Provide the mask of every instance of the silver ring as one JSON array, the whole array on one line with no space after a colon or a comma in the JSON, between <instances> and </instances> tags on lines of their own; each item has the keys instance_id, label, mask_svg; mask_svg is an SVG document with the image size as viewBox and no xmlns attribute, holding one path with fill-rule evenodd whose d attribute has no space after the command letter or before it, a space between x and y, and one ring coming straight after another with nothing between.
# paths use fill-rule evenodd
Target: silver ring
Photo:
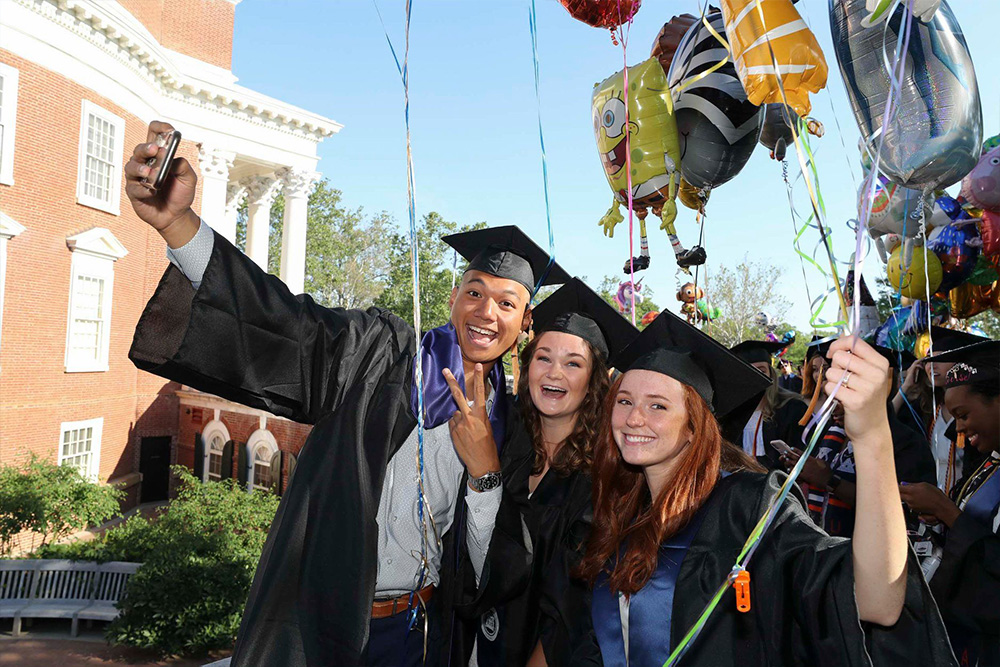
<instances>
[{"instance_id":1,"label":"silver ring","mask_svg":"<svg viewBox=\"0 0 1000 667\"><path fill-rule=\"evenodd\" d=\"M852 375L852 371L846 371L843 384L844 388L849 388L849 382Z\"/></svg>"}]
</instances>

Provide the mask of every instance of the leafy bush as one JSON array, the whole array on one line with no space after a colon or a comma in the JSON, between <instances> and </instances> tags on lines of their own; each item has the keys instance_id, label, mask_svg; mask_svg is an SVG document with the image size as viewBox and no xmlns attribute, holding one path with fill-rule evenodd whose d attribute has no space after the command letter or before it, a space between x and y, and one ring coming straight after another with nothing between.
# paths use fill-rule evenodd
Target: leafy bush
<instances>
[{"instance_id":1,"label":"leafy bush","mask_svg":"<svg viewBox=\"0 0 1000 667\"><path fill-rule=\"evenodd\" d=\"M173 469L180 478L179 495L160 516L150 519L136 516L108 532L102 541L103 548L91 551L98 560L123 560L143 562L143 566L130 580L119 618L109 627L108 638L115 643L156 650L167 655L202 653L211 649L229 647L234 642L251 583L271 521L277 509L278 497L259 490L249 494L234 480L203 483L179 465Z\"/></svg>"},{"instance_id":2,"label":"leafy bush","mask_svg":"<svg viewBox=\"0 0 1000 667\"><path fill-rule=\"evenodd\" d=\"M25 466L0 466L0 556L8 555L12 551L16 537L27 530L41 536L41 548L51 544L77 531L103 522L119 514L119 501L123 496L122 492L114 488L89 481L74 468L55 464L33 456Z\"/></svg>"}]
</instances>

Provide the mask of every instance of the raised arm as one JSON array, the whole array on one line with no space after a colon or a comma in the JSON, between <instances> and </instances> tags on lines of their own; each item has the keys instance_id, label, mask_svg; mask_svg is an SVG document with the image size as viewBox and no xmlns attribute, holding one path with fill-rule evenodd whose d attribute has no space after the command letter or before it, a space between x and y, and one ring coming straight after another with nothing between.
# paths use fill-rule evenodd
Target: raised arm
<instances>
[{"instance_id":1,"label":"raised arm","mask_svg":"<svg viewBox=\"0 0 1000 667\"><path fill-rule=\"evenodd\" d=\"M825 390L829 396L843 376L848 378L835 395L845 408L844 427L854 446L857 475L856 490L856 520L852 544L857 603L860 619L886 626L893 625L901 613L906 592L907 546L905 522L896 478L892 441L886 410L888 386L888 362L863 341L845 336L832 344L829 353L831 367L827 373Z\"/></svg>"}]
</instances>

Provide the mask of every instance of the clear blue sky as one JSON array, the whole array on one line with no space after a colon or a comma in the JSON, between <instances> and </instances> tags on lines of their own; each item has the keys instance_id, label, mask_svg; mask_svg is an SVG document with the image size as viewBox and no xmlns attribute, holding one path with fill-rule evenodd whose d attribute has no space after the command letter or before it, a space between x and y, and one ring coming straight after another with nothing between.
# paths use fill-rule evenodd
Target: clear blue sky
<instances>
[{"instance_id":1,"label":"clear blue sky","mask_svg":"<svg viewBox=\"0 0 1000 667\"><path fill-rule=\"evenodd\" d=\"M459 223L519 224L544 247L547 237L528 18L529 0L413 0L410 58L411 120L418 216L434 210ZM346 205L390 212L399 224L406 225L405 141L401 83L371 0L246 0L236 7L233 71L244 85L337 120L345 129L321 143L319 169L343 193ZM627 224L620 225L613 241L603 237L597 223L612 199L598 156L591 126L590 97L592 86L623 67L621 49L612 45L608 31L591 28L573 19L556 0L537 0L542 116L548 157L550 197L557 258L571 274L585 276L594 287L605 274L617 276L628 255ZM809 308L800 264L792 248L792 224L779 166L760 145L740 175L711 194L706 239L710 268L738 263L744 256L787 267L779 288L793 303L788 319L801 328L808 328ZM830 67L829 87L813 97L813 115L824 123L828 134L818 142L817 162L837 254L846 262L854 246L854 235L845 224L855 213L856 183L861 182L856 149L858 134L831 46L827 0L802 0L797 6L818 37ZM965 33L974 60L981 93L986 137L1000 132L1000 56L996 35L1000 6L978 0L954 0L950 3ZM675 14L699 12L697 1L645 0L632 28L628 57L629 66L646 58L659 28ZM678 275L666 237L652 225L650 242L654 265L645 278L660 306L678 309L673 295L683 275ZM379 0L379 6L397 50L403 47L403 0ZM680 206L677 228L688 247L697 240L693 212ZM883 269L873 250L864 270L870 286ZM813 295L823 286L820 276L806 272ZM806 245L811 253L819 235L811 230ZM790 150L790 174L799 171ZM801 197L797 205L805 211L808 202Z\"/></svg>"}]
</instances>

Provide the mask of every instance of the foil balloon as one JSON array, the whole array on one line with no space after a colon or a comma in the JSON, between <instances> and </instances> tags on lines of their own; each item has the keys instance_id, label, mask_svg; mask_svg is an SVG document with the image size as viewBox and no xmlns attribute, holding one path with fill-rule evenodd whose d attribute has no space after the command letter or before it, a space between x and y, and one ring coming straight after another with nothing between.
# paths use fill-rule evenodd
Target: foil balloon
<instances>
[{"instance_id":1,"label":"foil balloon","mask_svg":"<svg viewBox=\"0 0 1000 667\"><path fill-rule=\"evenodd\" d=\"M903 267L902 246L893 251L888 261L887 274L891 286L900 292L902 296L915 299L923 297L928 293L933 293L937 291L942 279L942 270L940 260L934 254L924 247L916 247L913 252L911 261L908 268ZM925 262L927 267L927 279L925 279Z\"/></svg>"},{"instance_id":2,"label":"foil balloon","mask_svg":"<svg viewBox=\"0 0 1000 667\"><path fill-rule=\"evenodd\" d=\"M861 21L864 27L872 27L886 20L890 13L891 8L895 5L895 0L866 0L866 8L868 15ZM941 0L910 0L908 4L910 10L917 18L925 23L930 21L941 4Z\"/></svg>"},{"instance_id":3,"label":"foil balloon","mask_svg":"<svg viewBox=\"0 0 1000 667\"><path fill-rule=\"evenodd\" d=\"M913 354L917 359L921 359L927 356L930 351L931 338L930 333L926 331L917 335L913 350Z\"/></svg>"},{"instance_id":4,"label":"foil balloon","mask_svg":"<svg viewBox=\"0 0 1000 667\"><path fill-rule=\"evenodd\" d=\"M739 78L751 102L759 106L766 103L788 103L801 116L806 117L812 108L808 93L816 93L826 85L828 71L824 55L815 37L802 19L790 0L720 0L726 29ZM777 76L774 67L776 59L778 67ZM761 11L765 20L761 24Z\"/></svg>"},{"instance_id":5,"label":"foil balloon","mask_svg":"<svg viewBox=\"0 0 1000 667\"><path fill-rule=\"evenodd\" d=\"M681 146L680 168L685 180L696 188L711 189L726 183L739 173L748 160L758 140L763 114L758 106L748 101L733 64L729 62L715 70L709 71L729 56L726 48L701 21L690 27L677 49L669 71L668 82L674 91L675 111ZM714 30L725 39L725 30L722 14L716 12L705 17Z\"/></svg>"},{"instance_id":6,"label":"foil balloon","mask_svg":"<svg viewBox=\"0 0 1000 667\"><path fill-rule=\"evenodd\" d=\"M655 318L660 314L659 311L651 311L642 316L640 323L641 327L645 327L652 323Z\"/></svg>"},{"instance_id":7,"label":"foil balloon","mask_svg":"<svg viewBox=\"0 0 1000 667\"><path fill-rule=\"evenodd\" d=\"M684 14L679 16L675 16L663 26L654 43L651 50L651 56L656 57L665 72L669 71L674 55L684 35L691 26L700 20L691 14Z\"/></svg>"},{"instance_id":8,"label":"foil balloon","mask_svg":"<svg viewBox=\"0 0 1000 667\"><path fill-rule=\"evenodd\" d=\"M710 197L710 190L701 188L696 188L686 181L682 176L678 192L678 198L684 206L690 209L702 212Z\"/></svg>"},{"instance_id":9,"label":"foil balloon","mask_svg":"<svg viewBox=\"0 0 1000 667\"><path fill-rule=\"evenodd\" d=\"M764 117L759 142L769 150L772 158L783 162L788 146L794 143L792 127L799 122L800 116L789 106L782 104L765 104L763 108ZM810 117L806 122L806 130L814 136L822 137L825 131L822 123Z\"/></svg>"},{"instance_id":10,"label":"foil balloon","mask_svg":"<svg viewBox=\"0 0 1000 667\"><path fill-rule=\"evenodd\" d=\"M680 177L679 169L680 155L676 122L666 75L656 58L649 59L628 69L629 89L627 96L624 89L624 71L620 71L594 87L592 99L593 124L597 146L608 182L614 193L615 202L600 222L606 235L613 236L614 227L624 219L618 209L620 204L627 204L629 176L631 180L632 207L640 219L640 229L643 252L647 252L645 221L649 209L662 220L661 228L666 231L679 263L692 256L680 243L673 223L676 216L675 198ZM628 101L628 124L626 124L626 97ZM625 167L631 160L631 174ZM648 267L648 253L644 263ZM704 252L700 253L704 263Z\"/></svg>"},{"instance_id":11,"label":"foil balloon","mask_svg":"<svg viewBox=\"0 0 1000 667\"><path fill-rule=\"evenodd\" d=\"M888 20L886 29L869 30L862 25L866 14L865 0L830 0L831 26L834 47L853 112L866 146L874 154L877 137L882 141L880 171L901 186L920 190L947 186L960 180L974 167L979 157L982 138L982 113L974 68L963 34L947 2L943 2L930 23L912 22L901 87L895 103L895 112L882 138L883 115L891 84L883 52L884 42L891 63L898 35L904 24L905 9L901 4Z\"/></svg>"},{"instance_id":12,"label":"foil balloon","mask_svg":"<svg viewBox=\"0 0 1000 667\"><path fill-rule=\"evenodd\" d=\"M881 181L876 183L875 196L872 202L868 222L868 232L876 241L876 247L883 261L887 261L887 253L892 252L887 243L886 235L892 235L901 239L911 239L919 234L921 222L931 209L925 201L921 192L901 187L894 183ZM859 192L859 210L865 207L865 200L870 192L863 182Z\"/></svg>"},{"instance_id":13,"label":"foil balloon","mask_svg":"<svg viewBox=\"0 0 1000 667\"><path fill-rule=\"evenodd\" d=\"M641 4L641 0L560 0L560 2L574 18L594 27L612 29L625 23L635 15Z\"/></svg>"},{"instance_id":14,"label":"foil balloon","mask_svg":"<svg viewBox=\"0 0 1000 667\"><path fill-rule=\"evenodd\" d=\"M980 234L982 241L982 252L988 256L995 256L1000 255L1000 213L987 210L983 210L978 225Z\"/></svg>"},{"instance_id":15,"label":"foil balloon","mask_svg":"<svg viewBox=\"0 0 1000 667\"><path fill-rule=\"evenodd\" d=\"M974 167L962 181L960 196L973 205L982 209L994 211L1000 211L1000 146L985 153Z\"/></svg>"},{"instance_id":16,"label":"foil balloon","mask_svg":"<svg viewBox=\"0 0 1000 667\"><path fill-rule=\"evenodd\" d=\"M967 280L968 283L979 286L988 285L1000 279L1000 275L985 255L980 254L975 267L971 273Z\"/></svg>"},{"instance_id":17,"label":"foil balloon","mask_svg":"<svg viewBox=\"0 0 1000 667\"><path fill-rule=\"evenodd\" d=\"M995 298L994 294L997 290L997 284L978 286L966 283L952 289L949 293L951 304L952 317L959 319L965 319L979 314L995 306L993 304Z\"/></svg>"},{"instance_id":18,"label":"foil balloon","mask_svg":"<svg viewBox=\"0 0 1000 667\"><path fill-rule=\"evenodd\" d=\"M942 268L942 280L937 290L948 291L966 281L975 269L980 252L981 241L974 220L955 222L943 227L935 228L928 238L927 246L940 260Z\"/></svg>"}]
</instances>

